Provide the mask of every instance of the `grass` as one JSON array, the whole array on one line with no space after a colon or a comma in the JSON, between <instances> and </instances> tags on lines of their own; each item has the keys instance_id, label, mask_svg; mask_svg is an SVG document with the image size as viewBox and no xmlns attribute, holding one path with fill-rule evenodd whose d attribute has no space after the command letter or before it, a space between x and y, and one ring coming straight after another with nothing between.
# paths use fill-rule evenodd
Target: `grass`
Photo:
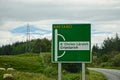
<instances>
[{"instance_id":1,"label":"grass","mask_svg":"<svg viewBox=\"0 0 120 80\"><path fill-rule=\"evenodd\" d=\"M90 70L90 74L86 76L87 80L107 80L103 74L102 73Z\"/></svg>"},{"instance_id":2,"label":"grass","mask_svg":"<svg viewBox=\"0 0 120 80\"><path fill-rule=\"evenodd\" d=\"M16 70L12 72L4 71L0 71L0 80L2 80L3 74L6 73L10 73L14 75L15 76L15 80L57 80L57 64L55 64L51 63L51 60L50 53L42 54L38 55L40 54L35 54L29 53L31 54L22 54L18 55L6 56L0 56L0 67L3 67L7 69L7 68L11 67L15 69ZM86 75L86 80L106 80L104 76L101 73L93 71L90 71L89 74ZM73 73L65 72L64 74L64 71L62 77L63 79L61 80L81 80L81 73Z\"/></svg>"},{"instance_id":3,"label":"grass","mask_svg":"<svg viewBox=\"0 0 120 80\"><path fill-rule=\"evenodd\" d=\"M17 71L19 72L13 72L14 77L15 75L15 80L56 80L52 78L50 78L40 73L33 73L25 72L21 72Z\"/></svg>"},{"instance_id":4,"label":"grass","mask_svg":"<svg viewBox=\"0 0 120 80\"><path fill-rule=\"evenodd\" d=\"M103 67L106 69L113 69L120 70L120 67Z\"/></svg>"},{"instance_id":5,"label":"grass","mask_svg":"<svg viewBox=\"0 0 120 80\"><path fill-rule=\"evenodd\" d=\"M27 55L29 54L24 54L26 55L22 55L10 56L0 56L0 67L8 68L11 67L15 68L15 69L20 71L35 72L41 72L42 67L43 68L41 63L41 59L40 56L35 54L36 55L31 54L30 53L28 57Z\"/></svg>"},{"instance_id":6,"label":"grass","mask_svg":"<svg viewBox=\"0 0 120 80\"><path fill-rule=\"evenodd\" d=\"M87 73L85 77L86 79L87 80L107 80L103 74L102 73L90 70L88 75ZM81 73L73 73L69 74L63 74L63 80L81 80L82 76Z\"/></svg>"},{"instance_id":7,"label":"grass","mask_svg":"<svg viewBox=\"0 0 120 80\"><path fill-rule=\"evenodd\" d=\"M1 71L0 74L0 80L4 80L2 78L4 73L9 73L13 75L14 76L14 80L54 80L56 79L50 78L48 77L43 74L39 73L26 72L16 71L11 72L5 71L6 72Z\"/></svg>"}]
</instances>

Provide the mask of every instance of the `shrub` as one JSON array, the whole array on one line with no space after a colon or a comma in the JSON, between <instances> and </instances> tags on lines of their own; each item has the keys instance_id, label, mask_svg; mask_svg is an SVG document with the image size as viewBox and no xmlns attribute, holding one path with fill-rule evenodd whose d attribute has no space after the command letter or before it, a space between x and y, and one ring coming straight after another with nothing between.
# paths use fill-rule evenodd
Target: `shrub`
<instances>
[{"instance_id":1,"label":"shrub","mask_svg":"<svg viewBox=\"0 0 120 80\"><path fill-rule=\"evenodd\" d=\"M80 80L81 78L80 74L68 74L63 76L63 80Z\"/></svg>"},{"instance_id":2,"label":"shrub","mask_svg":"<svg viewBox=\"0 0 120 80\"><path fill-rule=\"evenodd\" d=\"M101 58L103 62L107 62L109 59L108 55L104 54Z\"/></svg>"},{"instance_id":3,"label":"shrub","mask_svg":"<svg viewBox=\"0 0 120 80\"><path fill-rule=\"evenodd\" d=\"M49 77L52 77L57 76L57 69L56 69L53 67L51 66L49 66L44 69L44 74Z\"/></svg>"},{"instance_id":4,"label":"shrub","mask_svg":"<svg viewBox=\"0 0 120 80\"><path fill-rule=\"evenodd\" d=\"M112 60L112 62L113 66L118 67L120 66L120 54L116 55Z\"/></svg>"},{"instance_id":5,"label":"shrub","mask_svg":"<svg viewBox=\"0 0 120 80\"><path fill-rule=\"evenodd\" d=\"M43 58L43 62L48 64L51 63L51 54L49 53L43 53L45 54L41 54L42 58Z\"/></svg>"},{"instance_id":6,"label":"shrub","mask_svg":"<svg viewBox=\"0 0 120 80\"><path fill-rule=\"evenodd\" d=\"M81 68L81 63L64 63L63 65L63 69L64 69L69 72L73 73L80 72L80 71L82 67Z\"/></svg>"},{"instance_id":7,"label":"shrub","mask_svg":"<svg viewBox=\"0 0 120 80\"><path fill-rule=\"evenodd\" d=\"M111 67L112 65L112 63L110 62L103 62L103 64L102 62L100 66L103 67Z\"/></svg>"}]
</instances>

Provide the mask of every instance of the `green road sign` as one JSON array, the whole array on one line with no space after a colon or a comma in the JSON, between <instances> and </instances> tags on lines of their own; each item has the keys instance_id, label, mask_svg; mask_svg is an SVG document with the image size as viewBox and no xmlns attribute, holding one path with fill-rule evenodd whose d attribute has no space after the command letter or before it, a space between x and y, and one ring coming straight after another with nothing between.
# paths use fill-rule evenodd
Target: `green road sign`
<instances>
[{"instance_id":1,"label":"green road sign","mask_svg":"<svg viewBox=\"0 0 120 80\"><path fill-rule=\"evenodd\" d=\"M89 24L53 24L52 29L52 61L55 62L91 62L91 25Z\"/></svg>"}]
</instances>

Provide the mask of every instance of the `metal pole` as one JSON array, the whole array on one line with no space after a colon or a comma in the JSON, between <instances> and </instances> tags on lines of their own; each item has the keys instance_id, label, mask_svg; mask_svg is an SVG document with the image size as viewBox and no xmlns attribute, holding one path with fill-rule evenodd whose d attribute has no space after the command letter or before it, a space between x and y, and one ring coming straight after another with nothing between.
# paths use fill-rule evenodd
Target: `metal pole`
<instances>
[{"instance_id":1,"label":"metal pole","mask_svg":"<svg viewBox=\"0 0 120 80\"><path fill-rule=\"evenodd\" d=\"M85 80L85 63L82 63L82 80Z\"/></svg>"},{"instance_id":2,"label":"metal pole","mask_svg":"<svg viewBox=\"0 0 120 80\"><path fill-rule=\"evenodd\" d=\"M62 67L61 68L62 64L60 63L58 63L58 80L61 80L62 75L61 71Z\"/></svg>"}]
</instances>

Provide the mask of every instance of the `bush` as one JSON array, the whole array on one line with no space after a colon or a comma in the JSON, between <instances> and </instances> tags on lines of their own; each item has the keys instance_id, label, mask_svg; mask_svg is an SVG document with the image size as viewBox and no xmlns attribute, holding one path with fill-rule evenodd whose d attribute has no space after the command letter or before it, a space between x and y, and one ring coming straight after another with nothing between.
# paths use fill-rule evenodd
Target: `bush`
<instances>
[{"instance_id":1,"label":"bush","mask_svg":"<svg viewBox=\"0 0 120 80\"><path fill-rule=\"evenodd\" d=\"M102 62L107 62L109 59L108 55L104 54L101 58Z\"/></svg>"},{"instance_id":2,"label":"bush","mask_svg":"<svg viewBox=\"0 0 120 80\"><path fill-rule=\"evenodd\" d=\"M112 63L110 62L103 62L103 64L102 62L100 66L103 67L111 67L112 65Z\"/></svg>"},{"instance_id":3,"label":"bush","mask_svg":"<svg viewBox=\"0 0 120 80\"><path fill-rule=\"evenodd\" d=\"M81 75L79 74L68 74L63 76L63 80L80 80L81 79Z\"/></svg>"},{"instance_id":4,"label":"bush","mask_svg":"<svg viewBox=\"0 0 120 80\"><path fill-rule=\"evenodd\" d=\"M69 72L73 73L80 72L80 71L82 68L81 63L64 63L63 65L63 69L64 69Z\"/></svg>"},{"instance_id":5,"label":"bush","mask_svg":"<svg viewBox=\"0 0 120 80\"><path fill-rule=\"evenodd\" d=\"M116 55L112 60L112 62L113 66L118 67L120 66L120 54Z\"/></svg>"},{"instance_id":6,"label":"bush","mask_svg":"<svg viewBox=\"0 0 120 80\"><path fill-rule=\"evenodd\" d=\"M57 76L57 69L56 69L53 67L51 66L49 66L44 69L44 74L49 77L52 77Z\"/></svg>"},{"instance_id":7,"label":"bush","mask_svg":"<svg viewBox=\"0 0 120 80\"><path fill-rule=\"evenodd\" d=\"M43 57L43 62L47 64L51 63L51 54L49 53L45 53L40 55Z\"/></svg>"}]
</instances>

